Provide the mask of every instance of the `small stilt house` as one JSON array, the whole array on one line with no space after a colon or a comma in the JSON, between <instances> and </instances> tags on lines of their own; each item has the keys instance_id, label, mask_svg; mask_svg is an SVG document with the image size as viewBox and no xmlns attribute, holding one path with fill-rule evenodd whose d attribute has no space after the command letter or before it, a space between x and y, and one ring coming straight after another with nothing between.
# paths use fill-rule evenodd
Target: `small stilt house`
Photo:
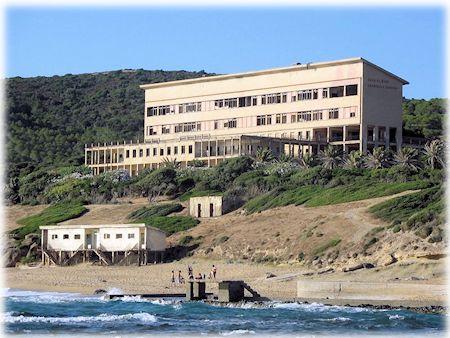
<instances>
[{"instance_id":1,"label":"small stilt house","mask_svg":"<svg viewBox=\"0 0 450 338\"><path fill-rule=\"evenodd\" d=\"M143 224L70 225L40 226L41 236L42 258L43 264L68 265L89 261L96 261L103 265L128 265L133 264L144 265L163 261L166 247L166 233L162 230Z\"/></svg>"}]
</instances>

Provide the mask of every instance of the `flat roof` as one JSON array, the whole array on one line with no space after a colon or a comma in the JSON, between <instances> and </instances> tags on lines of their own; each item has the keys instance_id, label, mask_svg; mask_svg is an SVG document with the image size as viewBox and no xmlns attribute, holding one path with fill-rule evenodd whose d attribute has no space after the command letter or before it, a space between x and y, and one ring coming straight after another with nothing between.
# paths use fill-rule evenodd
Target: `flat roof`
<instances>
[{"instance_id":1,"label":"flat roof","mask_svg":"<svg viewBox=\"0 0 450 338\"><path fill-rule=\"evenodd\" d=\"M404 84L409 84L409 82L382 68L361 57L355 57L357 58L352 58L333 61L310 63L296 65L285 67L274 68L263 70L229 74L212 76L190 79L171 81L152 84L145 84L138 86L142 89L148 89L165 87L197 83L217 81L229 79L256 76L298 70L304 70L312 68L317 68L363 62L381 71L390 76L395 78Z\"/></svg>"},{"instance_id":2,"label":"flat roof","mask_svg":"<svg viewBox=\"0 0 450 338\"><path fill-rule=\"evenodd\" d=\"M90 229L111 228L150 228L154 230L159 231L165 234L167 233L162 230L152 226L147 225L144 223L132 223L128 224L74 224L70 224L50 225L40 226L39 228L42 230L66 229Z\"/></svg>"}]
</instances>

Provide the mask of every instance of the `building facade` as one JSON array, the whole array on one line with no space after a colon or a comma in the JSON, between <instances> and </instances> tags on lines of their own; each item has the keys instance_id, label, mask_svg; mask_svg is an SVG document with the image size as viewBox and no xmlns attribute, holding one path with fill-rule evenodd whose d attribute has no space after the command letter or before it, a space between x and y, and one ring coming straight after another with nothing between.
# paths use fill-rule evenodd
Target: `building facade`
<instances>
[{"instance_id":1,"label":"building facade","mask_svg":"<svg viewBox=\"0 0 450 338\"><path fill-rule=\"evenodd\" d=\"M69 265L76 263L94 260L106 265L125 264L134 264L143 265L163 260L163 254L166 249L166 233L160 229L149 226L143 224L74 225L41 226L41 237L42 259L43 264Z\"/></svg>"},{"instance_id":2,"label":"building facade","mask_svg":"<svg viewBox=\"0 0 450 338\"><path fill-rule=\"evenodd\" d=\"M409 82L361 58L354 58L338 61L302 64L281 68L245 73L215 76L139 86L145 90L144 141L135 143L91 145L85 149L85 163L93 169L94 174L116 169L126 169L133 175L146 168L156 168L166 160L177 160L184 166L195 160L200 161L209 166L218 164L226 158L243 155L254 155L259 148L268 147L277 155L284 153L299 157L307 153L316 153L328 143L340 147L346 152L354 150L369 151L376 146L399 148L402 143L402 86Z\"/></svg>"}]
</instances>

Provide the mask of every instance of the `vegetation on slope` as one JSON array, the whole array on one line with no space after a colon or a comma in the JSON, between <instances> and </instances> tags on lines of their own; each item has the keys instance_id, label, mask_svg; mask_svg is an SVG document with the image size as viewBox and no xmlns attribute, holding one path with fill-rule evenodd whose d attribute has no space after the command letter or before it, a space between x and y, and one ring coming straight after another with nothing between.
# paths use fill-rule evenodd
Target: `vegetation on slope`
<instances>
[{"instance_id":1,"label":"vegetation on slope","mask_svg":"<svg viewBox=\"0 0 450 338\"><path fill-rule=\"evenodd\" d=\"M144 223L148 225L156 227L164 231L169 235L181 231L187 230L193 227L199 223L197 220L189 216L167 216L173 213L181 211L183 208L181 204L177 203L167 203L165 204L160 204L149 207L143 207L133 212L128 216L133 222L140 223Z\"/></svg>"},{"instance_id":2,"label":"vegetation on slope","mask_svg":"<svg viewBox=\"0 0 450 338\"><path fill-rule=\"evenodd\" d=\"M78 217L88 211L85 206L78 202L73 202L71 203L61 203L52 205L48 207L38 214L26 217L18 220L17 223L23 226L11 232L21 238L24 238L27 234L34 233L39 233L39 226L48 225L53 225L59 222Z\"/></svg>"}]
</instances>

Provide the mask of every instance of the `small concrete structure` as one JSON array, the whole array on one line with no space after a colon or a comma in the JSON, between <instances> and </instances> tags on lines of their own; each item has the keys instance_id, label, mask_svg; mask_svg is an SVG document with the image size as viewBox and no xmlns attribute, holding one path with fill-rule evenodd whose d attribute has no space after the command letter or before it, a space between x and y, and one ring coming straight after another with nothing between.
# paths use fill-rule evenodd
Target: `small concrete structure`
<instances>
[{"instance_id":1,"label":"small concrete structure","mask_svg":"<svg viewBox=\"0 0 450 338\"><path fill-rule=\"evenodd\" d=\"M202 218L211 217L215 217L223 215L223 200L222 196L202 196L200 197L191 197L189 201L189 212L192 217L204 217Z\"/></svg>"},{"instance_id":2,"label":"small concrete structure","mask_svg":"<svg viewBox=\"0 0 450 338\"><path fill-rule=\"evenodd\" d=\"M244 285L243 281L221 281L223 282L219 282L219 286L218 301L221 302L235 302L242 301L244 298Z\"/></svg>"},{"instance_id":3,"label":"small concrete structure","mask_svg":"<svg viewBox=\"0 0 450 338\"><path fill-rule=\"evenodd\" d=\"M448 292L445 284L426 284L403 282L366 282L344 281L326 281L302 280L297 282L297 300L301 301L316 302L340 305L358 305L369 304L373 305L410 306L414 307L417 306L440 305L445 304Z\"/></svg>"},{"instance_id":4,"label":"small concrete structure","mask_svg":"<svg viewBox=\"0 0 450 338\"><path fill-rule=\"evenodd\" d=\"M188 301L197 300L203 300L207 298L206 289L206 283L203 281L188 281L186 284L186 295L185 299Z\"/></svg>"},{"instance_id":5,"label":"small concrete structure","mask_svg":"<svg viewBox=\"0 0 450 338\"><path fill-rule=\"evenodd\" d=\"M92 260L107 265L120 265L156 263L162 261L166 247L166 233L159 229L142 224L117 224L95 225L69 225L41 226L41 237L42 259L43 264L68 265Z\"/></svg>"}]
</instances>

